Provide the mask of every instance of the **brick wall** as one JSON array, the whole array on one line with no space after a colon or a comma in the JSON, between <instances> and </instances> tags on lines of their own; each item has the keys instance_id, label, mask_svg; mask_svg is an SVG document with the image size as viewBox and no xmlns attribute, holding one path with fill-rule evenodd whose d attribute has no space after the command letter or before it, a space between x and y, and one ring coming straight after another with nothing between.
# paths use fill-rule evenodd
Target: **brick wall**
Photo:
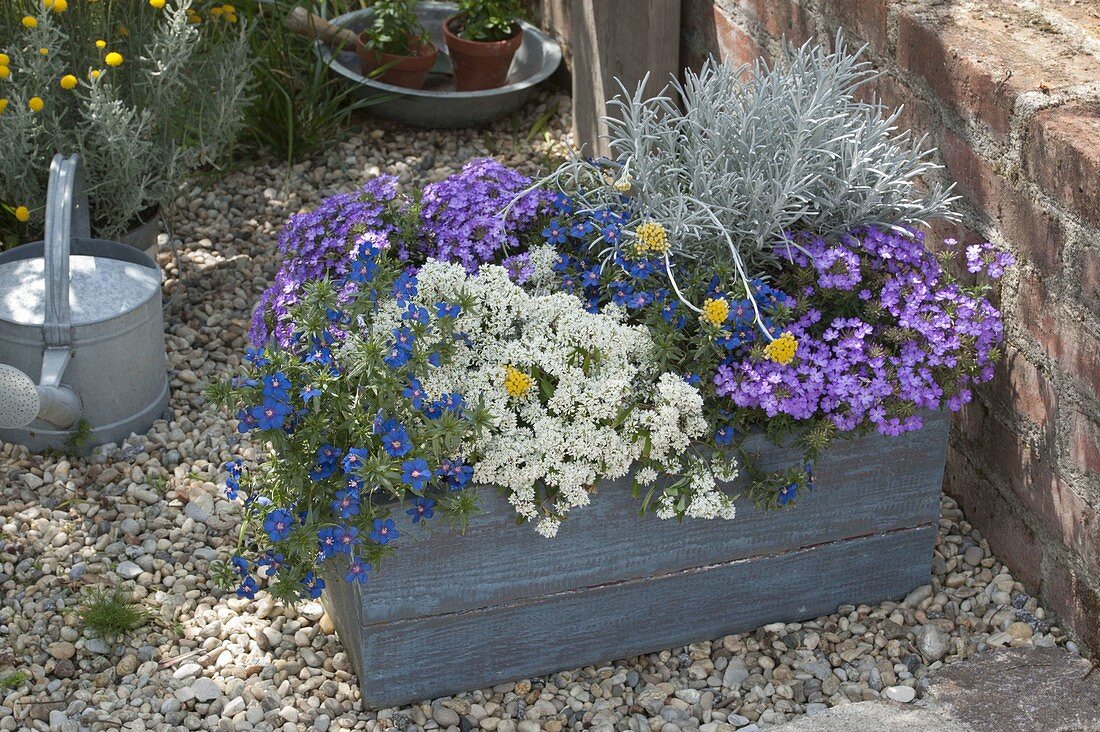
<instances>
[{"instance_id":1,"label":"brick wall","mask_svg":"<svg viewBox=\"0 0 1100 732\"><path fill-rule=\"evenodd\" d=\"M955 421L945 487L1012 569L1098 653L1100 649L1100 226L1100 2L1073 0L953 2L870 0L682 0L681 56L685 66L697 66L710 52L734 63L776 57L783 36L800 43L813 37L828 42L841 26L851 40L869 43L869 56L884 73L873 88L887 104L906 106L902 122L928 137L964 198L964 225L938 227L935 233L968 242L987 239L1011 247L1020 264L1005 280L1002 295L1007 334L1006 357L997 377Z\"/></svg>"}]
</instances>

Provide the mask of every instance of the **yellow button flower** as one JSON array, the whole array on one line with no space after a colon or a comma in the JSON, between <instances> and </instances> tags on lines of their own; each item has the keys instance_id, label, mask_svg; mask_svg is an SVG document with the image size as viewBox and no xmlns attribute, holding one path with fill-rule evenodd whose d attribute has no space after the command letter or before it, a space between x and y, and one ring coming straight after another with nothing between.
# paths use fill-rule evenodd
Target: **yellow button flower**
<instances>
[{"instance_id":1,"label":"yellow button flower","mask_svg":"<svg viewBox=\"0 0 1100 732\"><path fill-rule=\"evenodd\" d=\"M98 79L102 72L96 69L94 69L89 72L89 77L93 80Z\"/></svg>"},{"instance_id":2,"label":"yellow button flower","mask_svg":"<svg viewBox=\"0 0 1100 732\"><path fill-rule=\"evenodd\" d=\"M48 55L49 51L50 50L46 47L41 47L39 50L40 55L44 56Z\"/></svg>"},{"instance_id":3,"label":"yellow button flower","mask_svg":"<svg viewBox=\"0 0 1100 732\"><path fill-rule=\"evenodd\" d=\"M10 57L6 54L0 52L0 66L8 66L10 63Z\"/></svg>"},{"instance_id":4,"label":"yellow button flower","mask_svg":"<svg viewBox=\"0 0 1100 732\"><path fill-rule=\"evenodd\" d=\"M0 65L0 79L6 79L10 77L10 68L5 65Z\"/></svg>"},{"instance_id":5,"label":"yellow button flower","mask_svg":"<svg viewBox=\"0 0 1100 732\"><path fill-rule=\"evenodd\" d=\"M32 112L40 112L44 107L44 101L40 97L34 96L36 97L31 97L28 101L28 106Z\"/></svg>"},{"instance_id":6,"label":"yellow button flower","mask_svg":"<svg viewBox=\"0 0 1100 732\"><path fill-rule=\"evenodd\" d=\"M30 214L29 209L25 206L20 206L16 208L14 213L17 220L21 222L25 222L29 220Z\"/></svg>"},{"instance_id":7,"label":"yellow button flower","mask_svg":"<svg viewBox=\"0 0 1100 732\"><path fill-rule=\"evenodd\" d=\"M37 28L38 23L37 19L31 16L24 16L21 21L23 26L29 29Z\"/></svg>"},{"instance_id":8,"label":"yellow button flower","mask_svg":"<svg viewBox=\"0 0 1100 732\"><path fill-rule=\"evenodd\" d=\"M533 384L533 379L528 375L509 365L510 366L506 366L504 384L505 391L511 396L517 398L525 396L530 390Z\"/></svg>"},{"instance_id":9,"label":"yellow button flower","mask_svg":"<svg viewBox=\"0 0 1100 732\"><path fill-rule=\"evenodd\" d=\"M6 98L0 98L0 114L2 114L6 109L9 103Z\"/></svg>"},{"instance_id":10,"label":"yellow button flower","mask_svg":"<svg viewBox=\"0 0 1100 732\"><path fill-rule=\"evenodd\" d=\"M44 0L44 7L52 12L59 13L65 12L68 8L68 4L67 0Z\"/></svg>"},{"instance_id":11,"label":"yellow button flower","mask_svg":"<svg viewBox=\"0 0 1100 732\"><path fill-rule=\"evenodd\" d=\"M701 318L705 321L715 326L719 326L726 321L730 310L728 302L723 298L719 298L715 299L709 298L704 303L702 310Z\"/></svg>"},{"instance_id":12,"label":"yellow button flower","mask_svg":"<svg viewBox=\"0 0 1100 732\"><path fill-rule=\"evenodd\" d=\"M781 365L786 365L792 361L796 354L798 343L794 336L789 332L785 332L778 338L777 338L765 346L764 353L768 359Z\"/></svg>"},{"instance_id":13,"label":"yellow button flower","mask_svg":"<svg viewBox=\"0 0 1100 732\"><path fill-rule=\"evenodd\" d=\"M107 65L113 67L121 66L124 60L122 54L115 52L111 52L105 55L104 61Z\"/></svg>"},{"instance_id":14,"label":"yellow button flower","mask_svg":"<svg viewBox=\"0 0 1100 732\"><path fill-rule=\"evenodd\" d=\"M164 8L165 4L165 0L149 0L149 5L156 9L160 9Z\"/></svg>"},{"instance_id":15,"label":"yellow button flower","mask_svg":"<svg viewBox=\"0 0 1100 732\"><path fill-rule=\"evenodd\" d=\"M670 245L666 229L662 224L655 222L646 222L637 227L635 234L636 238L635 247L636 252L641 255L654 254L663 254L668 251Z\"/></svg>"},{"instance_id":16,"label":"yellow button flower","mask_svg":"<svg viewBox=\"0 0 1100 732\"><path fill-rule=\"evenodd\" d=\"M95 46L99 49L103 50L102 49L106 48L107 44L105 40L100 39L95 41Z\"/></svg>"},{"instance_id":17,"label":"yellow button flower","mask_svg":"<svg viewBox=\"0 0 1100 732\"><path fill-rule=\"evenodd\" d=\"M78 80L73 74L66 74L60 78L60 85L62 89L71 90L77 86Z\"/></svg>"}]
</instances>

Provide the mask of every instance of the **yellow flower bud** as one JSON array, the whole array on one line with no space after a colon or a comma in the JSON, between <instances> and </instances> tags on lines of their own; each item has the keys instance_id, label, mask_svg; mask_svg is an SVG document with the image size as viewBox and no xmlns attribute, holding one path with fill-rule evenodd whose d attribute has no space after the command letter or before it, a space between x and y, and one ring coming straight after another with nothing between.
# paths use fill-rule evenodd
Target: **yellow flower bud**
<instances>
[{"instance_id":1,"label":"yellow flower bud","mask_svg":"<svg viewBox=\"0 0 1100 732\"><path fill-rule=\"evenodd\" d=\"M23 26L29 29L37 28L38 23L37 19L31 16L24 16L21 21Z\"/></svg>"},{"instance_id":2,"label":"yellow flower bud","mask_svg":"<svg viewBox=\"0 0 1100 732\"><path fill-rule=\"evenodd\" d=\"M505 369L504 387L506 392L511 396L517 398L525 396L531 388L533 384L533 379L528 375L509 365Z\"/></svg>"},{"instance_id":3,"label":"yellow flower bud","mask_svg":"<svg viewBox=\"0 0 1100 732\"><path fill-rule=\"evenodd\" d=\"M0 79L5 79L9 78L11 72L9 67L5 65L0 65Z\"/></svg>"},{"instance_id":4,"label":"yellow flower bud","mask_svg":"<svg viewBox=\"0 0 1100 732\"><path fill-rule=\"evenodd\" d=\"M0 98L0 114L2 114L7 107L9 102L6 98Z\"/></svg>"},{"instance_id":5,"label":"yellow flower bud","mask_svg":"<svg viewBox=\"0 0 1100 732\"><path fill-rule=\"evenodd\" d=\"M67 74L60 78L60 85L63 90L72 90L77 86L78 80L73 74Z\"/></svg>"},{"instance_id":6,"label":"yellow flower bud","mask_svg":"<svg viewBox=\"0 0 1100 732\"><path fill-rule=\"evenodd\" d=\"M90 79L94 80L98 79L101 74L101 70L94 69L89 72Z\"/></svg>"},{"instance_id":7,"label":"yellow flower bud","mask_svg":"<svg viewBox=\"0 0 1100 732\"><path fill-rule=\"evenodd\" d=\"M98 49L102 49L101 50L105 48L107 44L105 40L100 39L95 41L95 45Z\"/></svg>"},{"instance_id":8,"label":"yellow flower bud","mask_svg":"<svg viewBox=\"0 0 1100 732\"><path fill-rule=\"evenodd\" d=\"M68 4L67 0L44 0L44 7L49 10L55 13L60 13L65 12L68 8Z\"/></svg>"},{"instance_id":9,"label":"yellow flower bud","mask_svg":"<svg viewBox=\"0 0 1100 732\"><path fill-rule=\"evenodd\" d=\"M21 222L25 222L29 220L30 214L29 209L25 206L20 206L16 208L14 213L17 220Z\"/></svg>"},{"instance_id":10,"label":"yellow flower bud","mask_svg":"<svg viewBox=\"0 0 1100 732\"><path fill-rule=\"evenodd\" d=\"M40 112L44 107L44 101L40 97L34 96L36 97L31 97L28 101L28 106L32 112Z\"/></svg>"},{"instance_id":11,"label":"yellow flower bud","mask_svg":"<svg viewBox=\"0 0 1100 732\"><path fill-rule=\"evenodd\" d=\"M149 5L156 9L160 9L164 8L165 4L165 0L149 0Z\"/></svg>"},{"instance_id":12,"label":"yellow flower bud","mask_svg":"<svg viewBox=\"0 0 1100 732\"><path fill-rule=\"evenodd\" d=\"M50 50L46 47L41 47L39 50L40 55L44 56L48 55L49 51Z\"/></svg>"},{"instance_id":13,"label":"yellow flower bud","mask_svg":"<svg viewBox=\"0 0 1100 732\"><path fill-rule=\"evenodd\" d=\"M718 326L725 322L729 313L729 305L725 298L718 298L716 299L707 299L702 308L701 318L705 321L715 326Z\"/></svg>"},{"instance_id":14,"label":"yellow flower bud","mask_svg":"<svg viewBox=\"0 0 1100 732\"><path fill-rule=\"evenodd\" d=\"M10 63L10 57L6 54L0 52L0 66L8 66Z\"/></svg>"},{"instance_id":15,"label":"yellow flower bud","mask_svg":"<svg viewBox=\"0 0 1100 732\"><path fill-rule=\"evenodd\" d=\"M106 55L104 61L109 66L115 67L120 66L123 62L123 56L117 52L111 52Z\"/></svg>"}]
</instances>

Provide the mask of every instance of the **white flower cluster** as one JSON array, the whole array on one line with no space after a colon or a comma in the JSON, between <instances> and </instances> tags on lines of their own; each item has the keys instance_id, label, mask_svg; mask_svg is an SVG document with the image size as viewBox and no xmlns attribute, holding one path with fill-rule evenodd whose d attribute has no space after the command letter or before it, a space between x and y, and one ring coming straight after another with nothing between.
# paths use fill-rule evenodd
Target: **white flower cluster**
<instances>
[{"instance_id":1,"label":"white flower cluster","mask_svg":"<svg viewBox=\"0 0 1100 732\"><path fill-rule=\"evenodd\" d=\"M429 308L437 302L468 302L454 324L454 332L466 335L456 354L424 376L421 382L427 394L462 393L468 405L482 403L490 413L494 426L463 447L475 458L474 482L505 487L519 515L538 522L537 531L553 537L568 510L588 504L596 482L626 476L637 461L645 464L636 478L652 483L658 471L689 478L678 482L673 494L657 498L661 516L733 517L732 502L715 487L715 479L700 461L686 457L690 444L707 430L701 394L675 374L656 374L651 337L643 326L628 326L607 315L588 313L574 296L565 293L533 294L512 283L503 268L486 265L472 278L458 265L430 261L419 271L417 301Z\"/></svg>"}]
</instances>

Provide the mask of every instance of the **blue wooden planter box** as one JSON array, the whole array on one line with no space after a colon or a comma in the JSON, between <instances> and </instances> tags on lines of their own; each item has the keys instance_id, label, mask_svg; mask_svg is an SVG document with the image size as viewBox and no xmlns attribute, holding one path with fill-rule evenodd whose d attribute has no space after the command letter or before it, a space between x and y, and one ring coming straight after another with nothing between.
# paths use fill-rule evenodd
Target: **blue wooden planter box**
<instances>
[{"instance_id":1,"label":"blue wooden planter box","mask_svg":"<svg viewBox=\"0 0 1100 732\"><path fill-rule=\"evenodd\" d=\"M874 603L902 596L927 581L937 525L950 414L930 414L922 431L891 438L875 434L833 444L815 467L816 489L790 509L762 513L746 502L733 521L639 519L627 483L604 485L589 507L573 511L555 539L543 539L529 526L516 526L512 507L496 491L482 490L485 513L474 518L465 534L401 525L400 550L361 586L330 578L323 600L358 674L365 704L385 707L646 653L749 630L773 622L791 622L831 613L841 604ZM766 469L796 464L797 452L776 447L761 437L749 444Z\"/></svg>"}]
</instances>

